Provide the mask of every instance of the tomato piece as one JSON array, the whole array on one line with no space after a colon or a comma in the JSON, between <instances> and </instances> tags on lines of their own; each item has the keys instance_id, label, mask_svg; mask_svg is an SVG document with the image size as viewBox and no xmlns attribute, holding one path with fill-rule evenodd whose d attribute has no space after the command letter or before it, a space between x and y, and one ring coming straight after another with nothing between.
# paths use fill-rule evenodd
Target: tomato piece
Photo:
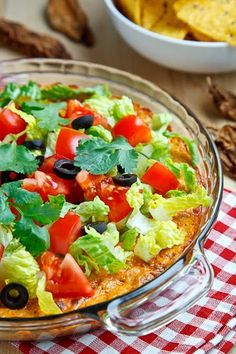
<instances>
[{"instance_id":1,"label":"tomato piece","mask_svg":"<svg viewBox=\"0 0 236 354\"><path fill-rule=\"evenodd\" d=\"M43 200L44 201L48 201L48 196L51 195L55 196L59 194L63 194L66 198L71 192L69 188L68 181L63 180L55 175L51 173L52 174L44 174L46 173L40 171L36 171L32 176L32 178L26 178L23 180L22 187L23 188L29 191L39 193Z\"/></svg>"},{"instance_id":2,"label":"tomato piece","mask_svg":"<svg viewBox=\"0 0 236 354\"><path fill-rule=\"evenodd\" d=\"M76 214L72 212L68 212L64 217L57 220L51 225L49 229L50 239L50 251L60 254L65 254L69 251L69 247L81 234L81 222L80 217Z\"/></svg>"},{"instance_id":3,"label":"tomato piece","mask_svg":"<svg viewBox=\"0 0 236 354\"><path fill-rule=\"evenodd\" d=\"M53 167L56 161L65 157L57 154L55 154L48 157L44 160L42 164L39 168L39 171L41 171L47 174L48 173L53 173Z\"/></svg>"},{"instance_id":4,"label":"tomato piece","mask_svg":"<svg viewBox=\"0 0 236 354\"><path fill-rule=\"evenodd\" d=\"M56 143L56 154L61 155L69 159L73 159L76 155L76 149L80 140L83 139L89 139L88 135L85 134L73 129L65 127L64 127L60 130Z\"/></svg>"},{"instance_id":5,"label":"tomato piece","mask_svg":"<svg viewBox=\"0 0 236 354\"><path fill-rule=\"evenodd\" d=\"M83 112L83 106L80 101L79 101L75 99L70 99L69 101L68 99L66 113L65 117L67 118L71 118L73 114L74 114L78 112L84 113Z\"/></svg>"},{"instance_id":6,"label":"tomato piece","mask_svg":"<svg viewBox=\"0 0 236 354\"><path fill-rule=\"evenodd\" d=\"M84 198L87 200L93 200L97 195L99 196L101 195L101 191L103 188L107 188L108 186L113 184L113 182L112 178L104 175L93 175L86 171L82 170L76 175L76 180L79 186L80 186L84 193Z\"/></svg>"},{"instance_id":7,"label":"tomato piece","mask_svg":"<svg viewBox=\"0 0 236 354\"><path fill-rule=\"evenodd\" d=\"M179 183L175 175L165 166L161 163L157 162L149 168L141 178L142 182L146 183L155 188L157 192L163 195L167 193L170 190L176 189L178 187Z\"/></svg>"},{"instance_id":8,"label":"tomato piece","mask_svg":"<svg viewBox=\"0 0 236 354\"><path fill-rule=\"evenodd\" d=\"M0 246L0 261L2 257L4 252L4 247L1 243Z\"/></svg>"},{"instance_id":9,"label":"tomato piece","mask_svg":"<svg viewBox=\"0 0 236 354\"><path fill-rule=\"evenodd\" d=\"M104 203L108 205L110 209L109 215L109 220L113 222L118 222L127 216L132 210L126 199L126 194L129 188L125 187L109 186L108 187L103 189L101 194L100 197L104 202Z\"/></svg>"},{"instance_id":10,"label":"tomato piece","mask_svg":"<svg viewBox=\"0 0 236 354\"><path fill-rule=\"evenodd\" d=\"M6 108L1 111L0 112L0 128L1 126L0 133L0 138L1 142L8 134L17 134L25 130L27 124L26 123L19 115L13 112L7 108ZM16 141L20 144L24 142L26 136L25 134L21 137Z\"/></svg>"},{"instance_id":11,"label":"tomato piece","mask_svg":"<svg viewBox=\"0 0 236 354\"><path fill-rule=\"evenodd\" d=\"M143 122L143 120L136 115L130 115L125 117L124 117L117 122L113 128L112 132L114 137L116 138L119 136L124 136L128 141L130 145L135 146L140 143L146 143L150 141L151 139L151 131L149 127Z\"/></svg>"},{"instance_id":12,"label":"tomato piece","mask_svg":"<svg viewBox=\"0 0 236 354\"><path fill-rule=\"evenodd\" d=\"M55 298L69 298L90 297L94 294L94 290L91 287L88 280L81 269L72 256L68 253L66 254L64 259L62 260L58 257L52 252L46 252L39 258L40 269L46 273L46 289L52 293Z\"/></svg>"}]
</instances>

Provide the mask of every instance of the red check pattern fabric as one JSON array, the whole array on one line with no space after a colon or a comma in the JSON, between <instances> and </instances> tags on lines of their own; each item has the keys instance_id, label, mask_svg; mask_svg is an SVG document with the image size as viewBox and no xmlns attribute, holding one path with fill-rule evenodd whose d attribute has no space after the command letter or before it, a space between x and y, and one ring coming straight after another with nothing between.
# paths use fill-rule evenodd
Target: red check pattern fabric
<instances>
[{"instance_id":1,"label":"red check pattern fabric","mask_svg":"<svg viewBox=\"0 0 236 354\"><path fill-rule=\"evenodd\" d=\"M25 354L120 354L136 354L140 353L145 354L166 353L170 352L184 354L203 354L207 353L212 354L228 353L232 347L236 342L236 194L225 190L224 192L223 201L217 222L207 239L205 243L205 249L207 257L214 269L215 277L211 291L190 309L168 325L148 335L138 337L132 336L117 336L103 329L98 330L94 332L79 336L73 336L66 338L43 342L29 342L31 343L17 342L12 344Z\"/></svg>"}]
</instances>

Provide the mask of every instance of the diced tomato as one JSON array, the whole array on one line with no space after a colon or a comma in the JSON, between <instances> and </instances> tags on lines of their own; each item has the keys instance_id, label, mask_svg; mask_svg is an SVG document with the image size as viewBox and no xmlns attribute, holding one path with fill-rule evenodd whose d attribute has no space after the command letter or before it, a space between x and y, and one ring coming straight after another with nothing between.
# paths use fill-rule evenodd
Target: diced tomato
<instances>
[{"instance_id":1,"label":"diced tomato","mask_svg":"<svg viewBox=\"0 0 236 354\"><path fill-rule=\"evenodd\" d=\"M46 174L40 171L36 171L31 178L26 178L23 180L22 187L23 188L29 191L39 193L44 201L48 201L48 196L51 195L55 196L59 194L63 194L67 201L74 202L81 202L83 199L82 193L77 184L75 180L73 181L65 180L56 176L54 173Z\"/></svg>"},{"instance_id":2,"label":"diced tomato","mask_svg":"<svg viewBox=\"0 0 236 354\"><path fill-rule=\"evenodd\" d=\"M83 139L89 139L88 135L81 133L76 130L70 128L64 127L60 130L56 143L56 154L61 155L67 158L72 159L76 156L76 149L80 140Z\"/></svg>"},{"instance_id":3,"label":"diced tomato","mask_svg":"<svg viewBox=\"0 0 236 354\"><path fill-rule=\"evenodd\" d=\"M129 188L125 187L118 186L108 186L107 189L104 188L100 197L104 202L104 203L108 205L110 209L109 215L109 220L113 222L118 222L127 216L132 210L132 209L129 205L126 199L126 194Z\"/></svg>"},{"instance_id":4,"label":"diced tomato","mask_svg":"<svg viewBox=\"0 0 236 354\"><path fill-rule=\"evenodd\" d=\"M68 99L66 113L65 117L67 118L71 118L73 114L74 114L78 112L84 113L83 112L83 106L80 101L79 101L75 99L70 99L69 101Z\"/></svg>"},{"instance_id":5,"label":"diced tomato","mask_svg":"<svg viewBox=\"0 0 236 354\"><path fill-rule=\"evenodd\" d=\"M27 124L26 123L19 115L6 108L1 111L0 112L0 128L1 126L0 133L0 138L1 142L8 134L17 134L25 130ZM21 145L24 141L26 136L24 133L24 135L20 137L17 141Z\"/></svg>"},{"instance_id":6,"label":"diced tomato","mask_svg":"<svg viewBox=\"0 0 236 354\"><path fill-rule=\"evenodd\" d=\"M81 234L81 222L80 217L76 214L72 212L68 212L64 217L57 220L51 225L49 229L50 239L50 251L59 254L65 254L69 251L69 247Z\"/></svg>"},{"instance_id":7,"label":"diced tomato","mask_svg":"<svg viewBox=\"0 0 236 354\"><path fill-rule=\"evenodd\" d=\"M4 247L1 243L0 246L0 261L2 257L4 252Z\"/></svg>"},{"instance_id":8,"label":"diced tomato","mask_svg":"<svg viewBox=\"0 0 236 354\"><path fill-rule=\"evenodd\" d=\"M68 253L66 254L64 259L62 260L53 253L51 252L46 252L40 256L39 262L41 270L45 272L47 281L46 284L46 289L52 293L55 298L70 298L89 297L93 296L94 292L90 285L88 280L81 269L72 256Z\"/></svg>"},{"instance_id":9,"label":"diced tomato","mask_svg":"<svg viewBox=\"0 0 236 354\"><path fill-rule=\"evenodd\" d=\"M146 143L150 141L151 139L151 131L149 127L143 122L143 120L136 115L130 115L125 117L124 117L117 122L113 128L112 132L114 137L116 138L119 136L124 136L128 141L130 145L135 146L140 143Z\"/></svg>"},{"instance_id":10,"label":"diced tomato","mask_svg":"<svg viewBox=\"0 0 236 354\"><path fill-rule=\"evenodd\" d=\"M141 178L142 182L146 183L155 188L157 192L163 195L167 193L169 190L173 190L177 188L179 184L179 183L175 175L165 166L161 163L157 162L149 168Z\"/></svg>"},{"instance_id":11,"label":"diced tomato","mask_svg":"<svg viewBox=\"0 0 236 354\"><path fill-rule=\"evenodd\" d=\"M60 155L54 154L44 160L42 164L39 168L39 170L47 174L49 173L53 173L53 167L56 161L65 157Z\"/></svg>"},{"instance_id":12,"label":"diced tomato","mask_svg":"<svg viewBox=\"0 0 236 354\"><path fill-rule=\"evenodd\" d=\"M113 184L113 182L112 178L104 175L93 175L86 171L82 170L76 175L76 180L79 185L83 191L84 193L84 198L87 200L93 200L97 195L101 195L101 189L106 188L108 186Z\"/></svg>"},{"instance_id":13,"label":"diced tomato","mask_svg":"<svg viewBox=\"0 0 236 354\"><path fill-rule=\"evenodd\" d=\"M104 175L93 175L85 171L80 171L77 176L76 179L78 183L84 191L84 196L86 200L94 200L95 196L99 196L110 208L109 217L110 221L117 222L127 216L132 210L128 203L126 199L126 193L129 188L114 185L112 178Z\"/></svg>"}]
</instances>

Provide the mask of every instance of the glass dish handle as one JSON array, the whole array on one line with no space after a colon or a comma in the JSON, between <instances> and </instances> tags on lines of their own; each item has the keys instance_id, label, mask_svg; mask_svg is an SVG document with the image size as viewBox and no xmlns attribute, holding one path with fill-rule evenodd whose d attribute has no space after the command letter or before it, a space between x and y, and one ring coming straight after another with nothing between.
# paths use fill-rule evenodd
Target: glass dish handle
<instances>
[{"instance_id":1,"label":"glass dish handle","mask_svg":"<svg viewBox=\"0 0 236 354\"><path fill-rule=\"evenodd\" d=\"M127 295L114 300L109 304L105 313L103 313L102 319L107 329L113 332L131 335L144 335L152 332L156 329L169 323L180 314L188 309L200 299L211 287L213 279L213 271L206 258L201 244L197 242L190 257L187 255L185 263L180 271L179 271L166 281L153 289L146 290L145 286L139 289L140 291L135 297Z\"/></svg>"}]
</instances>

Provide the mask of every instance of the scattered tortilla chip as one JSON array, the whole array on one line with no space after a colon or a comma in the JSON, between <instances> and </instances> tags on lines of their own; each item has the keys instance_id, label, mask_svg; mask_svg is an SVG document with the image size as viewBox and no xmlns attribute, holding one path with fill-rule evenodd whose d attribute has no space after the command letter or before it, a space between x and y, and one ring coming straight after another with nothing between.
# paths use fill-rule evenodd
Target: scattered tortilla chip
<instances>
[{"instance_id":1,"label":"scattered tortilla chip","mask_svg":"<svg viewBox=\"0 0 236 354\"><path fill-rule=\"evenodd\" d=\"M141 0L116 0L116 4L120 11L132 21L135 23L140 25L141 23Z\"/></svg>"},{"instance_id":2,"label":"scattered tortilla chip","mask_svg":"<svg viewBox=\"0 0 236 354\"><path fill-rule=\"evenodd\" d=\"M191 32L194 38L199 41L205 42L209 42L216 41L210 37L203 34L195 29L190 29Z\"/></svg>"},{"instance_id":3,"label":"scattered tortilla chip","mask_svg":"<svg viewBox=\"0 0 236 354\"><path fill-rule=\"evenodd\" d=\"M177 17L181 20L187 24L192 28L205 35L212 38L217 41L224 41L236 47L236 4L235 0L178 0L174 5Z\"/></svg>"},{"instance_id":4,"label":"scattered tortilla chip","mask_svg":"<svg viewBox=\"0 0 236 354\"><path fill-rule=\"evenodd\" d=\"M162 3L163 10L163 14L162 15L156 22L151 29L152 31L168 36L180 39L184 39L187 34L189 30L188 26L180 20L177 17L173 8L174 2L173 0L157 0L158 3Z\"/></svg>"}]
</instances>

